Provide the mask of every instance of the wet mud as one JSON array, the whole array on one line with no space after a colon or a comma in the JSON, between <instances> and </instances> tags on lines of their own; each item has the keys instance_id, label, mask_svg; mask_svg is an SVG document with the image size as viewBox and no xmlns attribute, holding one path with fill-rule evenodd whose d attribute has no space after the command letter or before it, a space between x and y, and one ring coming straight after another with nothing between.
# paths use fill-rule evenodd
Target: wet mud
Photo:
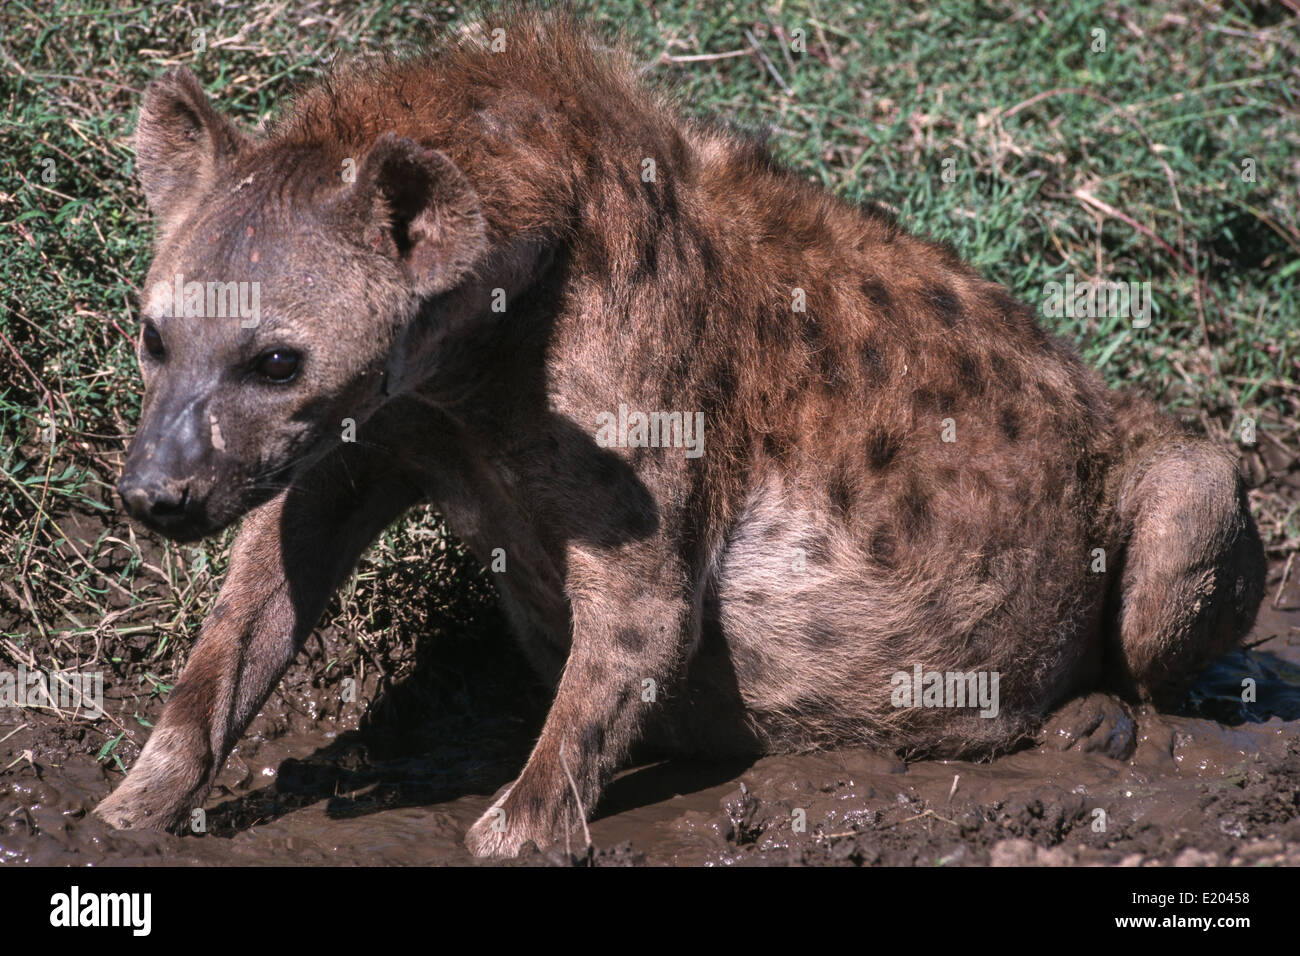
<instances>
[{"instance_id":1,"label":"wet mud","mask_svg":"<svg viewBox=\"0 0 1300 956\"><path fill-rule=\"evenodd\" d=\"M465 627L451 626L340 678L337 664L356 644L334 628L319 632L228 761L202 816L186 835L114 831L88 813L123 777L115 761L98 759L98 735L77 715L0 707L0 861L36 865L937 865L1300 865L1300 569L1293 568L1284 588L1281 562L1271 568L1266 602L1248 646L1213 664L1176 714L1126 708L1099 694L1069 704L1025 747L987 762L915 760L855 748L709 764L641 759L610 785L590 826L591 848L578 831L563 845L500 864L473 860L461 846L464 832L523 764L548 702L492 614ZM133 717L156 720L163 698L123 694L106 687L106 718L120 722L125 735L116 751L128 765L148 733ZM1244 679L1255 681L1255 701L1242 701Z\"/></svg>"}]
</instances>

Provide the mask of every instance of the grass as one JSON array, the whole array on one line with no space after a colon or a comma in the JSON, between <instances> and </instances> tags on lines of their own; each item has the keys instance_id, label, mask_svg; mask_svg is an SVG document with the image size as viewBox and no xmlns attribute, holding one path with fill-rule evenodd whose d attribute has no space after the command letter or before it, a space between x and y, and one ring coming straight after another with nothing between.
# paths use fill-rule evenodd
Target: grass
<instances>
[{"instance_id":1,"label":"grass","mask_svg":"<svg viewBox=\"0 0 1300 956\"><path fill-rule=\"evenodd\" d=\"M1149 329L1116 318L1048 320L1113 382L1141 387L1170 410L1241 449L1256 481L1252 502L1274 557L1300 544L1300 496L1291 489L1300 441L1300 231L1295 208L1300 185L1300 23L1287 4L1175 2L1141 7L1087 0L1050 15L1001 2L945 2L895 6L806 0L765 4L669 0L649 4L607 1L587 7L598 25L626 31L649 81L676 90L687 112L767 130L779 158L849 199L881 202L912 228L949 242L986 274L1038 306L1046 283L1066 278L1149 282L1156 306ZM252 127L335 57L373 49L408 50L462 16L444 5L389 0L165 4L8 0L0 13L0 236L0 289L0 661L59 668L98 660L129 684L127 706L87 744L107 762L153 698L166 693L219 584L229 537L186 548L138 536L116 511L110 488L138 413L138 370L131 346L151 230L134 173L130 139L143 85L174 63L192 66L222 109ZM432 514L422 510L384 535L329 613L355 650L331 675L374 659L386 635L420 633L429 599L470 615L487 600L487 586ZM1259 423L1258 444L1240 444L1245 419Z\"/></svg>"}]
</instances>

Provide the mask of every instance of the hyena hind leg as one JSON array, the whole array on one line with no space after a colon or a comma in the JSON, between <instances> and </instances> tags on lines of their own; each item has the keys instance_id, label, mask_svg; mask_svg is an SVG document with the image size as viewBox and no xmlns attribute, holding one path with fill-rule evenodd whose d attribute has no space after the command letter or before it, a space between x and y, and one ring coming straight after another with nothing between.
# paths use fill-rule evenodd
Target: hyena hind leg
<instances>
[{"instance_id":1,"label":"hyena hind leg","mask_svg":"<svg viewBox=\"0 0 1300 956\"><path fill-rule=\"evenodd\" d=\"M1176 703L1206 663L1236 647L1252 626L1262 598L1265 567L1263 548L1233 458L1204 439L1184 435L1166 435L1144 448L1139 460L1122 472L1117 505L1125 545L1114 604L1109 669L1112 686L1122 694L1168 707Z\"/></svg>"}]
</instances>

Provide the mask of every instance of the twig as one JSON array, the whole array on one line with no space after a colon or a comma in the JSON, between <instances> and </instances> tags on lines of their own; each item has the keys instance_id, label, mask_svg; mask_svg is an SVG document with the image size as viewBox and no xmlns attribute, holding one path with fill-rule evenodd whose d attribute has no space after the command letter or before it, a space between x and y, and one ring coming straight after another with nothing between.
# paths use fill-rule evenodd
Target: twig
<instances>
[{"instance_id":1,"label":"twig","mask_svg":"<svg viewBox=\"0 0 1300 956\"><path fill-rule=\"evenodd\" d=\"M999 113L997 119L1002 120L1012 117L1022 110L1050 97L1068 94L1087 95L1091 92L1081 87L1061 87L1043 91Z\"/></svg>"},{"instance_id":2,"label":"twig","mask_svg":"<svg viewBox=\"0 0 1300 956\"><path fill-rule=\"evenodd\" d=\"M783 79L770 59L762 49L757 39L750 29L744 31L747 40L766 68L782 89L789 96L794 96L793 91Z\"/></svg>"},{"instance_id":3,"label":"twig","mask_svg":"<svg viewBox=\"0 0 1300 956\"><path fill-rule=\"evenodd\" d=\"M741 49L719 53L714 53L683 55L670 55L665 51L659 58L661 63L677 64L714 61L750 55L750 50Z\"/></svg>"},{"instance_id":4,"label":"twig","mask_svg":"<svg viewBox=\"0 0 1300 956\"><path fill-rule=\"evenodd\" d=\"M565 755L565 741L561 740L559 752L559 756L562 768L567 778L574 795L582 826L586 847L589 848L593 846L586 820L586 812L574 778L569 769Z\"/></svg>"},{"instance_id":5,"label":"twig","mask_svg":"<svg viewBox=\"0 0 1300 956\"><path fill-rule=\"evenodd\" d=\"M20 731L29 726L27 723L23 723L2 738L0 738L0 743L2 743Z\"/></svg>"},{"instance_id":6,"label":"twig","mask_svg":"<svg viewBox=\"0 0 1300 956\"><path fill-rule=\"evenodd\" d=\"M956 821L943 817L936 813L931 809L927 809L921 813L896 822L890 826L897 826L927 817L933 817L954 826L960 826Z\"/></svg>"},{"instance_id":7,"label":"twig","mask_svg":"<svg viewBox=\"0 0 1300 956\"><path fill-rule=\"evenodd\" d=\"M6 771L25 759L34 767L34 752L30 749L25 749L9 764L2 769Z\"/></svg>"},{"instance_id":8,"label":"twig","mask_svg":"<svg viewBox=\"0 0 1300 956\"><path fill-rule=\"evenodd\" d=\"M790 45L784 30L772 18L769 13L768 21L771 26L773 34L781 44L782 53L790 73L794 77L798 71L790 51Z\"/></svg>"},{"instance_id":9,"label":"twig","mask_svg":"<svg viewBox=\"0 0 1300 956\"><path fill-rule=\"evenodd\" d=\"M1280 608L1282 595L1289 578L1292 567L1295 557L1295 552L1292 552L1288 558L1272 605L1276 608Z\"/></svg>"}]
</instances>

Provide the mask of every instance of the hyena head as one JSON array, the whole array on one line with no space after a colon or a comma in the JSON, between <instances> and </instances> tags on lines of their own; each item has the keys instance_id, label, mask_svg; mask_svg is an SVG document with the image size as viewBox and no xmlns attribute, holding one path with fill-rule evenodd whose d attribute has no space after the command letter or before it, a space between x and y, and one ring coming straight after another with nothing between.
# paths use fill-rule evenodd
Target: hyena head
<instances>
[{"instance_id":1,"label":"hyena head","mask_svg":"<svg viewBox=\"0 0 1300 956\"><path fill-rule=\"evenodd\" d=\"M147 89L136 136L138 164L145 195L159 226L155 254L141 300L142 322L138 353L146 388L141 421L117 488L130 514L156 530L183 541L216 531L289 484L300 469L341 439L350 421L358 424L413 381L413 327L425 334L433 304L459 301L487 251L486 228L475 193L446 155L388 132L348 157L342 144L310 148L246 136L211 107L192 73L172 71Z\"/></svg>"}]
</instances>

